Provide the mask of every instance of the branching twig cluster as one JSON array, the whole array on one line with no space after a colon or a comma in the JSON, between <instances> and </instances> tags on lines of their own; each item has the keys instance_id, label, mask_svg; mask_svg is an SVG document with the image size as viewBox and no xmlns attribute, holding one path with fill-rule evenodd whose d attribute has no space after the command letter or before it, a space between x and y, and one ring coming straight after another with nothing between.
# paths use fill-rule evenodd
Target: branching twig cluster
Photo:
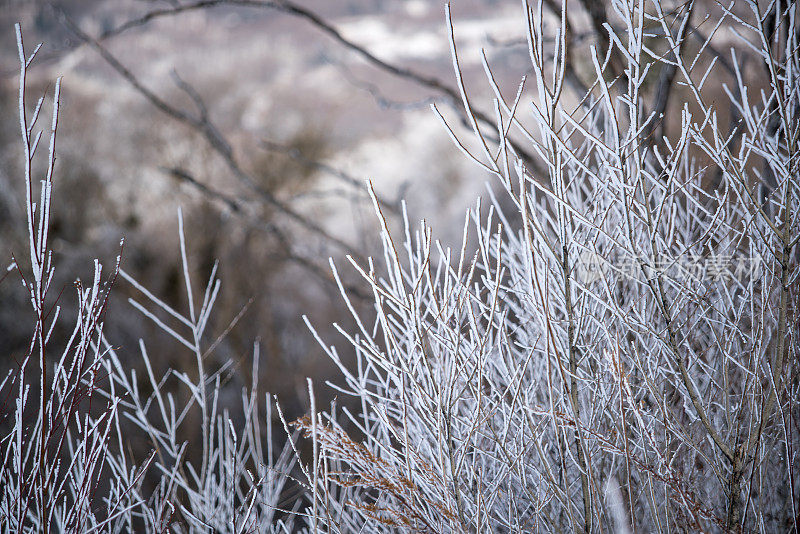
<instances>
[{"instance_id":1,"label":"branching twig cluster","mask_svg":"<svg viewBox=\"0 0 800 534\"><path fill-rule=\"evenodd\" d=\"M462 245L455 250L435 241L425 224L415 231L401 205L406 234L396 240L375 193L369 188L382 227L383 269L373 259L349 258L373 295L373 314L360 312L331 261L334 276L357 327L339 330L355 352L355 363L317 337L345 378L332 386L359 408L319 412L309 379L311 415L291 423L276 410L289 439L282 451L273 451L270 398L263 431L255 382L244 393L241 415L221 410L220 387L235 363L213 364L209 356L221 341L206 332L219 287L215 267L201 296L191 280L182 230L180 246L187 312L176 311L118 268L105 285L97 262L90 287L77 282L79 318L67 345L56 358L48 358L50 331L60 315L47 296L54 266L47 242L59 90L56 85L48 165L37 196L32 163L40 138L34 127L44 100L30 114L25 97L26 57L20 34L20 127L24 149L29 263L14 259L36 316L29 352L0 386L11 428L0 440L0 528L11 531L286 531L300 527L312 532L507 532L798 531L799 360L800 212L800 37L796 2L747 3L747 14L731 3L698 48L692 47L694 2L666 10L664 1L612 1L605 12L586 1L592 24L608 33L608 44L589 49L594 72L584 94L571 95L571 34L565 3L543 2L561 14L556 40L547 40L542 5L522 3L532 72L510 101L503 97L488 59L482 58L495 109L492 123L473 110L448 9L447 21L459 100L476 141L469 145L441 118L459 149L502 186L504 196L478 202L465 218ZM118 273L144 297L129 302L194 358L194 369L155 376L144 341L139 344L147 377L131 372L101 330L108 290ZM731 128L722 123L705 87L719 62L709 43L726 26L767 75L766 87L757 95L736 51L728 63L737 85L726 90L739 120ZM167 107L166 112L204 132L210 145L226 150L197 99L199 118ZM664 92L675 85L688 97L670 130L658 126L667 107ZM149 458L132 459L125 448L132 426L153 446ZM241 211L240 199L197 184L234 212ZM197 455L175 437L187 426L196 427ZM661 65L651 108L646 108L648 73ZM295 438L301 430L312 443L304 456ZM525 142L530 155L522 154L511 134ZM535 155L544 175L528 166ZM602 22L613 10L615 25Z\"/></svg>"},{"instance_id":2,"label":"branching twig cluster","mask_svg":"<svg viewBox=\"0 0 800 534\"><path fill-rule=\"evenodd\" d=\"M460 252L434 242L426 226L415 232L408 226L401 244L383 227L386 274L353 261L373 291L377 316L374 324L351 308L359 330L342 332L359 355L355 367L344 365L335 347L327 350L346 378L340 392L361 400L361 412L319 416L313 434L324 470L314 500L327 504L319 516L333 532L365 527L371 531L505 532L540 531L797 531L798 505L797 450L798 444L798 241L800 237L800 125L800 47L796 3L771 2L767 9L748 1L749 15L727 8L704 44L721 28L730 27L769 73L768 88L756 97L734 52L730 60L738 86L727 90L741 119L732 132L720 122L704 87L714 70L714 61L705 61L706 46L687 50L693 1L668 14L662 2L612 2L620 30L604 25L611 38L610 48L590 50L596 75L586 96L577 100L568 97L569 29L564 16L553 54L548 53L541 7L525 6L534 98L504 99L486 62L501 143L494 143L474 120L475 152L449 131L463 153L505 186L512 208L503 210L499 201L473 209ZM689 95L671 136L656 126L666 108L662 89L674 83ZM532 173L507 140L511 130L524 137L547 169L546 179ZM653 110L643 107L648 70L663 63ZM449 23L456 77L468 117L472 106L459 67L452 27ZM401 510L408 501L422 516L388 524L384 511ZM358 427L365 438L353 446L339 436L342 420ZM403 488L362 487L353 480L404 480ZM467 252L468 229L479 239L474 257ZM653 25L668 54L652 48ZM536 130L518 117L524 108L531 112ZM721 177L713 190L708 187L711 172ZM360 458L366 454L381 460L368 466ZM366 510L348 503L370 503Z\"/></svg>"},{"instance_id":3,"label":"branching twig cluster","mask_svg":"<svg viewBox=\"0 0 800 534\"><path fill-rule=\"evenodd\" d=\"M49 241L51 196L56 158L55 143L61 82L56 82L47 166L38 191L33 177L34 157L42 135L35 127L46 98L40 98L32 112L26 98L26 73L39 48L26 57L20 27L16 25L20 62L19 111L24 160L29 262L16 257L12 264L29 295L35 319L29 350L0 383L0 429L0 529L4 532L187 532L206 531L240 533L253 531L291 532L303 499L289 479L295 461L292 446L279 447L272 431L273 400L266 396L266 414L260 413L258 391L259 346L254 345L252 383L243 393L241 414L223 412L221 400L222 385L235 366L233 360L210 370L208 359L230 328L214 340L205 332L220 286L215 267L198 306L190 277L182 221L179 216L181 257L188 307L186 314L176 311L121 270L119 255L110 278L103 280L101 263L95 259L93 278L88 285L77 278L77 318L64 347L55 348L50 336L62 320L60 299L48 296L55 268ZM146 377L129 369L102 332L110 289L119 275L145 296L145 305L131 298L130 303L192 355L196 363L196 374L171 370L157 378L143 340L139 345ZM132 457L131 441L145 441L152 452L145 458ZM192 425L198 441L192 444L178 439ZM196 459L192 450L195 444L201 453Z\"/></svg>"}]
</instances>

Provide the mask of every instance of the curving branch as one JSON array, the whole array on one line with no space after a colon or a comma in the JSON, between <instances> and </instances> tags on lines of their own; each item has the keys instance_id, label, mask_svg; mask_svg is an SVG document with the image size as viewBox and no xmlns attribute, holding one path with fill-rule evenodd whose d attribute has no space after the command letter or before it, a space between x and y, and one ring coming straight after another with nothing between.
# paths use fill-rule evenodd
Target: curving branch
<instances>
[{"instance_id":1,"label":"curving branch","mask_svg":"<svg viewBox=\"0 0 800 534\"><path fill-rule=\"evenodd\" d=\"M98 54L156 108L172 118L190 127L202 135L213 149L222 157L232 174L249 190L254 193L264 202L314 234L318 235L354 257L362 257L351 245L333 235L277 198L269 191L258 185L257 181L241 167L237 161L230 145L208 116L206 109L198 93L181 79L177 77L177 85L192 99L199 110L199 116L192 115L168 103L141 83L132 72L120 62L102 45L95 39L85 33L64 13L60 12L59 19L80 39L96 50Z\"/></svg>"},{"instance_id":2,"label":"curving branch","mask_svg":"<svg viewBox=\"0 0 800 534\"><path fill-rule=\"evenodd\" d=\"M96 42L116 36L130 30L147 24L156 19L173 16L189 12L226 6L235 6L275 10L304 20L331 38L345 48L353 52L372 65L399 78L407 80L439 93L458 114L461 124L471 129L470 119L465 114L461 105L461 96L457 89L435 77L422 74L410 68L397 65L381 59L366 48L345 37L336 28L317 13L294 2L283 0L200 0L153 10L140 17L128 21L101 34ZM529 169L545 174L544 170L531 152L515 141L507 139L511 147L522 159ZM487 138L495 142L501 141L494 133L496 125L493 116L478 109L473 109L472 114L477 121L488 128ZM573 79L580 83L576 75Z\"/></svg>"}]
</instances>

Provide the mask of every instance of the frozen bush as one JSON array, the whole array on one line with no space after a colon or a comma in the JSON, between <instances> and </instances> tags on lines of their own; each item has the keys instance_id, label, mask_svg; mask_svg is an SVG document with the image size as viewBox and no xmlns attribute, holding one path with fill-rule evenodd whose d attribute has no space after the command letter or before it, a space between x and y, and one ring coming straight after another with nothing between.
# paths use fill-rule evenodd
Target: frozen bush
<instances>
[{"instance_id":1,"label":"frozen bush","mask_svg":"<svg viewBox=\"0 0 800 534\"><path fill-rule=\"evenodd\" d=\"M252 532L292 532L296 512L304 505L303 491L284 491L295 460L293 446L279 447L272 435L272 398L266 397L266 417L260 413L257 386L259 347L254 345L252 386L242 394L243 412L233 415L221 407L221 383L228 378L233 362L208 373L205 362L226 334L209 339L205 331L220 285L213 270L199 306L195 306L180 215L180 248L189 312L182 314L168 306L121 270L119 255L112 273L103 279L101 263L95 259L93 277L89 285L76 279L77 313L72 333L63 347L54 347L50 335L61 318L61 297L50 296L55 265L48 241L60 86L60 79L55 86L49 148L44 177L37 192L33 160L42 135L35 127L46 98L40 98L31 113L26 98L26 73L39 48L26 58L19 24L16 28L20 63L19 110L24 159L29 259L14 258L3 281L8 282L10 274L18 274L29 296L35 321L29 349L0 383L0 459L0 532ZM172 371L157 379L143 340L139 345L147 376L141 379L134 370L126 370L114 346L103 336L103 325L110 289L120 275L146 297L145 305L131 299L131 304L178 342L196 360L196 375ZM179 441L179 429L192 421L202 439L198 444ZM134 435L146 441L152 452L145 458L134 458L129 444ZM197 444L202 453L200 460L189 459L188 449Z\"/></svg>"},{"instance_id":2,"label":"frozen bush","mask_svg":"<svg viewBox=\"0 0 800 534\"><path fill-rule=\"evenodd\" d=\"M521 532L785 531L798 529L798 240L800 236L800 61L796 3L745 3L750 15L727 7L699 48L690 45L692 1L667 12L661 2L610 2L618 24L606 27L612 44L604 58L591 48L594 75L587 94L569 97L565 15L550 42L541 9L524 4L532 73L510 102L503 96L485 59L485 72L495 96L496 130L489 133L473 119L474 151L449 130L461 150L504 187L504 196L470 211L460 250L438 244L425 224L415 232L408 223L401 243L383 224L385 271L352 262L374 291L376 321L354 314L359 330L343 333L358 354L355 368L340 365L345 381L338 389L361 404L359 413L321 414L297 422L316 443L313 521L332 531ZM726 89L740 118L729 133L703 90L716 65L708 46L716 32L729 26L769 78L762 93L749 85L735 53L730 51L737 86ZM647 109L644 84L649 70L668 64L689 100L677 110L675 135L652 138L662 115ZM455 72L468 117L474 117L462 74L447 10ZM525 160L510 139L524 139L538 161ZM612 51L625 63L619 76L610 75ZM363 437L347 436L344 421L358 428ZM469 233L477 237L477 252L468 252ZM330 347L329 356L340 363L340 354Z\"/></svg>"},{"instance_id":3,"label":"frozen bush","mask_svg":"<svg viewBox=\"0 0 800 534\"><path fill-rule=\"evenodd\" d=\"M311 441L311 459L303 458L281 413L289 441L281 452L273 451L270 397L262 433L256 383L243 393L243 412L233 416L222 408L219 388L233 364L209 370L207 357L218 344L205 330L220 286L213 271L201 298L195 298L182 232L180 248L188 311L176 311L116 267L104 283L98 261L89 287L76 281L78 314L73 337L51 357L49 334L60 315L47 296L54 266L47 242L59 90L56 84L49 156L37 203L31 163L41 136L33 131L43 100L30 113L25 99L26 58L18 30L20 57L20 121L24 152L29 260L14 263L30 296L36 323L27 355L0 385L4 404L0 453L0 528L5 531L123 531L230 532L309 530L313 532L742 531L798 531L798 273L800 213L800 61L796 3L771 2L765 10L750 0L726 7L700 46L688 46L694 3L612 1L614 24L605 26L611 45L589 53L594 72L588 88L568 63L566 2L555 32L547 33L541 6L523 4L532 72L509 102L483 59L498 123L491 133L476 120L461 72L449 11L447 18L457 83L476 139L467 144L444 122L456 145L501 187L467 214L461 247L438 244L425 224L415 231L407 219L402 241L394 238L376 200L384 252L382 261L352 262L374 293L374 314L361 315L340 287L358 330L340 329L356 353L353 367L332 346L326 350L345 378L333 387L360 408L318 411L310 382L311 415L293 422ZM145 342L139 344L147 377L125 369L115 347L101 332L109 286L119 275L145 297L131 303L193 357L197 370L154 376ZM704 88L722 60L710 41L727 27L767 79L756 88L733 49L729 61L736 83L727 89L736 119L726 128ZM675 79L689 100L676 108L673 133L659 126L667 108L656 86L654 105L647 106L649 73L656 67ZM141 433L153 448L149 458L129 458L125 444L131 432ZM190 455L177 430L196 423L200 455Z\"/></svg>"},{"instance_id":4,"label":"frozen bush","mask_svg":"<svg viewBox=\"0 0 800 534\"><path fill-rule=\"evenodd\" d=\"M16 25L20 67L19 94L19 123L24 155L25 205L27 209L28 258L14 258L7 271L17 270L32 307L34 326L28 352L17 361L0 385L3 400L0 483L0 529L7 532L86 531L106 527L114 516L126 511L118 497L129 490L118 480L110 480L107 499L96 499L96 493L101 474L108 464L108 443L119 417L119 395L104 397L97 392L102 380L104 352L99 348L109 287L116 276L119 263L107 281L103 281L101 263L95 259L92 281L88 284L75 280L77 320L64 347L53 347L49 339L61 315L58 300L48 299L55 268L48 241L60 89L60 78L55 85L48 154L43 178L37 191L34 168L35 156L43 134L35 128L45 100L42 96L29 116L25 90L27 69L38 51L38 46L29 57L25 55L20 27Z\"/></svg>"}]
</instances>

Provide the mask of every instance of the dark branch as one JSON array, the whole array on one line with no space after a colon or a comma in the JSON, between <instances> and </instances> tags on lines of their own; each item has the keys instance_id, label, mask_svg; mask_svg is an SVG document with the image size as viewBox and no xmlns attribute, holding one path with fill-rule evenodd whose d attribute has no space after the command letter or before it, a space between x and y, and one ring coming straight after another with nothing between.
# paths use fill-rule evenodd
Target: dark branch
<instances>
[{"instance_id":1,"label":"dark branch","mask_svg":"<svg viewBox=\"0 0 800 534\"><path fill-rule=\"evenodd\" d=\"M191 127L203 135L212 148L220 154L231 172L236 178L263 201L313 233L319 235L349 254L360 259L363 257L350 245L329 233L324 229L306 218L278 199L270 192L259 186L256 181L240 167L230 146L216 127L202 112L205 108L197 92L181 80L179 86L187 92L201 111L200 117L195 117L169 104L147 88L99 42L82 31L62 11L59 18L76 36L96 50L106 62L128 81L132 86L159 110L178 121Z\"/></svg>"},{"instance_id":2,"label":"dark branch","mask_svg":"<svg viewBox=\"0 0 800 534\"><path fill-rule=\"evenodd\" d=\"M176 179L193 187L208 199L221 202L237 217L248 225L263 231L274 237L281 244L282 256L305 269L326 283L338 289L335 281L331 276L327 268L322 267L308 258L295 252L292 242L278 225L250 215L243 208L244 202L223 193L207 186L195 178L185 170L180 168L174 168L159 167L159 169ZM344 284L349 294L367 302L373 300L373 295L365 293L362 289L355 286Z\"/></svg>"},{"instance_id":3,"label":"dark branch","mask_svg":"<svg viewBox=\"0 0 800 534\"><path fill-rule=\"evenodd\" d=\"M565 61L565 78L575 89L581 97L589 93L589 88L581 79L574 68L575 63L574 56L575 43L582 37L576 34L566 13L564 17L565 27L566 56ZM556 0L545 0L545 4L552 13L560 18L562 11L562 4Z\"/></svg>"},{"instance_id":4,"label":"dark branch","mask_svg":"<svg viewBox=\"0 0 800 534\"><path fill-rule=\"evenodd\" d=\"M299 149L277 143L267 140L261 140L261 146L268 150L282 153L301 164L310 168L321 171L338 179L356 189L367 192L366 181L355 177L344 171L327 164L305 157ZM382 207L386 207L395 214L399 213L398 201L388 201L376 193L377 198Z\"/></svg>"},{"instance_id":5,"label":"dark branch","mask_svg":"<svg viewBox=\"0 0 800 534\"><path fill-rule=\"evenodd\" d=\"M669 63L664 63L660 71L653 98L651 109L653 117L643 132L643 137L650 140L653 145L657 144L664 134L665 125L663 118L667 108L672 91L672 87L678 70L676 63L678 59L672 50L669 54ZM691 2L678 30L675 40L679 47L676 54L680 55L686 47L683 46L695 2Z\"/></svg>"},{"instance_id":6,"label":"dark branch","mask_svg":"<svg viewBox=\"0 0 800 534\"><path fill-rule=\"evenodd\" d=\"M153 20L164 17L177 15L186 12L223 6L236 6L272 9L300 18L310 23L344 47L360 56L374 66L397 77L408 80L439 93L447 98L449 104L456 109L463 125L472 129L465 111L460 106L461 98L458 90L434 77L421 74L412 69L396 65L380 59L365 48L344 37L336 28L314 12L304 7L289 1L251 0L201 0L191 3L182 4L176 7L153 10L139 18L131 20L102 34L100 39L105 39L146 24ZM513 150L524 162L528 168L539 171L541 168L532 154L510 138L508 141ZM496 127L495 121L489 114L473 109L472 113L476 120L489 127L490 133L485 136L495 142L501 142L494 134Z\"/></svg>"},{"instance_id":7,"label":"dark branch","mask_svg":"<svg viewBox=\"0 0 800 534\"><path fill-rule=\"evenodd\" d=\"M609 31L604 26L609 23L606 8L606 3L601 0L580 0L580 2L588 14L590 18L592 26L596 34L601 59L608 55L611 45L610 40L607 36ZM612 77L621 79L624 85L626 78L623 66L625 63L619 51L611 47L611 56L608 65Z\"/></svg>"}]
</instances>

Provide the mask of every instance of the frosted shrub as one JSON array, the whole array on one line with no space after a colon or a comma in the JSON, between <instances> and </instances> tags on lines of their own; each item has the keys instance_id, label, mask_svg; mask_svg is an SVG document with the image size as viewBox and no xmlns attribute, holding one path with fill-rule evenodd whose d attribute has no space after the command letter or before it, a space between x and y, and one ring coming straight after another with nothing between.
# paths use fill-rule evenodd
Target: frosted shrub
<instances>
[{"instance_id":1,"label":"frosted shrub","mask_svg":"<svg viewBox=\"0 0 800 534\"><path fill-rule=\"evenodd\" d=\"M278 447L271 431L273 400L266 396L266 414L260 414L257 386L259 347L254 345L252 386L242 394L242 413L229 414L220 401L221 385L231 371L232 361L209 372L205 361L225 335L209 338L205 329L220 287L213 270L199 306L195 304L180 217L180 248L189 310L182 314L161 301L121 270L119 256L114 269L104 277L101 263L95 259L93 278L89 284L76 280L76 320L64 347L55 347L50 337L61 317L59 299L49 295L55 267L48 240L60 87L60 79L55 86L49 148L44 178L37 191L33 160L42 135L35 127L46 98L40 98L31 112L26 97L26 73L39 48L26 58L19 24L16 28L20 63L19 100L20 124L23 144L29 259L16 258L7 271L16 271L28 293L35 321L29 349L0 383L0 532L31 532L292 532L296 513L304 506L304 497L296 489L282 500L296 458L292 446ZM131 303L196 359L196 375L171 370L162 377L155 377L144 340L138 343L147 377L137 379L136 370L126 369L117 351L103 335L103 325L110 289L120 276L145 296L144 304L131 299ZM149 445L152 452L145 458L132 458L129 443L134 434ZM190 418L201 436L200 443L179 440ZM202 451L199 462L188 459L192 446Z\"/></svg>"},{"instance_id":2,"label":"frosted shrub","mask_svg":"<svg viewBox=\"0 0 800 534\"><path fill-rule=\"evenodd\" d=\"M278 413L289 438L287 447L274 451L270 397L263 420L255 382L243 394L243 412L230 415L219 398L231 363L212 368L208 358L221 340L205 330L220 287L213 271L201 297L191 279L182 231L180 243L187 310L174 310L116 266L106 277L96 261L91 284L77 283L76 323L64 347L54 348L49 339L60 310L48 296L54 268L48 241L59 89L56 85L45 177L37 190L32 163L40 138L34 127L44 99L29 107L25 94L26 58L20 33L20 122L24 153L29 258L12 264L29 294L35 320L29 351L1 383L0 530L18 532L250 532L307 530L314 532L507 532L798 531L798 473L798 242L800 238L800 59L796 4L741 2L726 9L697 47L686 42L700 34L690 23L694 2L681 3L668 12L659 1L632 3L613 0L614 26L607 25L611 46L588 53L594 71L588 88L568 60L566 4L553 34L546 34L542 7L523 3L532 71L511 100L505 99L485 58L484 67L494 98L495 130L480 126L464 85L448 10L448 25L457 82L475 137L470 144L445 125L457 146L492 178L495 192L466 215L461 247L439 244L425 225L415 230L406 218L404 236L394 236L375 201L382 225L383 259L354 264L374 293L374 312L364 317L341 290L358 329L342 331L355 352L355 365L332 347L326 349L345 377L333 386L356 407L318 412L310 382L311 415L290 424ZM102 331L108 291L119 276L143 297L130 303L171 337L195 361L195 370L155 376L144 340L138 345L147 377L136 376ZM763 89L752 87L736 53L731 50L733 125L724 127L704 87L722 61L710 41L726 26L767 79ZM662 135L666 98L658 90L671 75L688 99L670 123L676 131ZM138 432L153 449L145 459L129 457L126 433ZM311 438L311 458L302 458L293 442L297 431ZM189 424L198 423L196 444L178 438ZM662 68L655 92L647 89L653 68Z\"/></svg>"},{"instance_id":3,"label":"frosted shrub","mask_svg":"<svg viewBox=\"0 0 800 534\"><path fill-rule=\"evenodd\" d=\"M504 195L469 212L460 249L438 244L426 226L394 237L383 224L384 269L353 263L373 290L377 320L362 319L351 305L358 331L342 332L357 353L357 365L347 368L334 348L327 349L345 377L338 390L361 404L358 413L322 414L296 422L315 442L312 523L332 531L517 532L540 531L797 531L798 506L798 240L800 236L800 69L797 4L772 2L765 11L752 1L748 19L727 11L695 54L686 51L692 2L665 13L661 2L613 2L619 30L607 27L613 47L625 63L622 77L609 77L609 59L590 49L594 73L589 92L580 102L568 96L565 17L549 48L541 7L524 7L532 72L511 102L502 95L484 58L486 76L495 95L496 131L488 132L472 119L475 151L450 131L456 144L502 186ZM737 83L727 91L740 118L729 133L702 89L716 68L707 45L716 31L729 25L770 78L762 93L748 86L736 55L731 52ZM689 98L674 121L680 132L657 140L649 136L663 117L646 109L644 77L659 64L673 65L676 81ZM474 117L461 75L448 11L453 60L465 108ZM524 160L510 138L523 139L537 161ZM477 239L476 253L467 252L470 235ZM343 421L359 430L347 436ZM656 54L652 39L668 51ZM774 8L773 30L765 28Z\"/></svg>"},{"instance_id":4,"label":"frosted shrub","mask_svg":"<svg viewBox=\"0 0 800 534\"><path fill-rule=\"evenodd\" d=\"M108 459L107 444L118 418L119 396L104 397L96 393L103 370L103 352L96 347L102 331L109 284L116 274L112 271L109 281L103 281L101 264L96 260L90 284L75 281L77 318L65 347L55 347L49 342L52 332L60 318L61 307L48 299L55 269L48 242L60 85L60 79L55 83L52 117L49 129L49 147L43 179L37 189L32 168L42 135L35 127L45 99L40 98L29 116L25 90L27 69L39 49L35 49L29 57L25 55L20 28L16 27L20 63L19 102L29 243L28 258L15 258L7 271L18 271L33 310L34 326L28 353L11 364L11 371L0 383L2 398L2 440L0 446L0 531L86 531L108 525L104 519L119 513L122 502L116 499L94 500L99 477ZM108 492L113 495L123 494L127 489L112 481Z\"/></svg>"}]
</instances>

